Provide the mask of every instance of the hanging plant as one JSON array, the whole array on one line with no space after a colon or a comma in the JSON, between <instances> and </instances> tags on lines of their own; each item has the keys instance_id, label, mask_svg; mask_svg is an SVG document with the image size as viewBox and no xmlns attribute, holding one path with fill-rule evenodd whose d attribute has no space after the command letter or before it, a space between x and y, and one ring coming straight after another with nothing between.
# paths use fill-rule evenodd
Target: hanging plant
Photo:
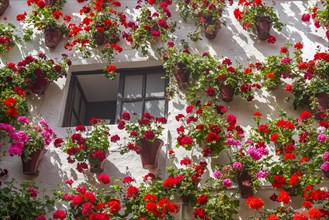
<instances>
[{"instance_id":1,"label":"hanging plant","mask_svg":"<svg viewBox=\"0 0 329 220\"><path fill-rule=\"evenodd\" d=\"M126 27L126 17L122 12L118 12L116 8L122 5L121 3L116 1L108 1L98 0L92 2L81 9L80 13L85 15L85 16L80 24L69 24L70 32L69 31L70 42L66 43L65 48L69 50L81 51L83 58L90 58L94 53L96 48L102 52L102 57L106 60L108 64L105 68L105 75L107 78L114 79L116 75L114 68L108 69L117 54L122 52L122 48L118 45L122 32L120 26Z\"/></svg>"},{"instance_id":2,"label":"hanging plant","mask_svg":"<svg viewBox=\"0 0 329 220\"><path fill-rule=\"evenodd\" d=\"M265 4L262 0L243 0L238 2L240 7L234 10L234 14L235 18L239 21L243 28L244 29L252 32L257 34L259 40L266 40L270 43L275 43L276 40L274 36L270 35L270 31L272 26L279 31L281 31L284 24L280 22L277 14L274 10L273 6L269 6Z\"/></svg>"},{"instance_id":3,"label":"hanging plant","mask_svg":"<svg viewBox=\"0 0 329 220\"><path fill-rule=\"evenodd\" d=\"M65 1L56 1L59 3L53 6L46 5L45 1L41 0L39 1L28 1L28 5L32 7L33 9L29 14L25 14L27 13L17 15L16 19L26 24L26 26L23 31L24 31L24 40L31 40L33 35L36 30L44 32L45 41L45 45L53 50L58 45L61 40L63 36L67 35L69 30L66 23L70 21L71 17L63 14L61 10Z\"/></svg>"},{"instance_id":4,"label":"hanging plant","mask_svg":"<svg viewBox=\"0 0 329 220\"><path fill-rule=\"evenodd\" d=\"M309 8L309 13L304 13L302 16L302 21L306 22L310 21L311 16L314 21L314 25L316 28L320 28L321 26L326 32L326 36L328 40L329 38L329 1L327 0L320 0L320 1L316 3L317 4ZM319 2L323 7L320 6L321 9L319 9L318 4Z\"/></svg>"},{"instance_id":5,"label":"hanging plant","mask_svg":"<svg viewBox=\"0 0 329 220\"><path fill-rule=\"evenodd\" d=\"M176 4L178 4L178 8L181 16L185 21L189 18L193 18L196 22L195 21L196 30L193 32L188 34L192 41L196 41L201 39L200 33L202 28L204 33L204 34L207 39L211 40L215 38L217 34L217 32L220 28L223 23L225 26L225 22L221 20L224 11L227 6L227 4L232 5L234 1L230 0L227 2L224 0L217 1L217 0L204 1L202 0L191 0L187 1L181 0Z\"/></svg>"},{"instance_id":6,"label":"hanging plant","mask_svg":"<svg viewBox=\"0 0 329 220\"><path fill-rule=\"evenodd\" d=\"M16 45L16 42L20 39L18 35L15 34L16 29L15 25L14 25L10 23L0 23L0 55L3 54L7 53L12 47Z\"/></svg>"},{"instance_id":7,"label":"hanging plant","mask_svg":"<svg viewBox=\"0 0 329 220\"><path fill-rule=\"evenodd\" d=\"M142 54L146 56L149 52L150 46L155 46L156 43L164 43L170 41L172 38L172 33L174 33L176 28L176 22L166 13L162 13L163 9L161 8L153 12L145 6L138 8L139 14L136 20L136 23L130 21L128 26L131 28L132 46L133 49L141 49Z\"/></svg>"}]
</instances>

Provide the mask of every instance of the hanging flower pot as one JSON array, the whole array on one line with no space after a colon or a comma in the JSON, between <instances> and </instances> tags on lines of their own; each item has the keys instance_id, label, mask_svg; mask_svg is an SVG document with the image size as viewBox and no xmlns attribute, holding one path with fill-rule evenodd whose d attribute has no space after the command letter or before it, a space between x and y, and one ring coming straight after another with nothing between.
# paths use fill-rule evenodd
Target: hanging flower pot
<instances>
[{"instance_id":1,"label":"hanging flower pot","mask_svg":"<svg viewBox=\"0 0 329 220\"><path fill-rule=\"evenodd\" d=\"M187 85L189 80L190 74L189 72L184 71L184 64L180 63L178 63L177 68L175 74L175 76L179 89L184 90L188 89L187 88Z\"/></svg>"},{"instance_id":2,"label":"hanging flower pot","mask_svg":"<svg viewBox=\"0 0 329 220\"><path fill-rule=\"evenodd\" d=\"M181 203L184 205L188 205L191 201L195 200L195 195L191 194L189 195L184 195L180 196Z\"/></svg>"},{"instance_id":3,"label":"hanging flower pot","mask_svg":"<svg viewBox=\"0 0 329 220\"><path fill-rule=\"evenodd\" d=\"M316 119L319 120L321 119L321 114L325 113L326 110L329 106L329 94L323 93L319 93L314 96L317 98L317 107L314 111L313 109L313 113Z\"/></svg>"},{"instance_id":4,"label":"hanging flower pot","mask_svg":"<svg viewBox=\"0 0 329 220\"><path fill-rule=\"evenodd\" d=\"M105 36L104 32L97 32L93 34L93 37L97 45L101 45L104 44L105 40Z\"/></svg>"},{"instance_id":5,"label":"hanging flower pot","mask_svg":"<svg viewBox=\"0 0 329 220\"><path fill-rule=\"evenodd\" d=\"M160 150L164 143L161 139L155 139L153 142L142 139L140 142L141 148L140 157L141 155L142 164L144 169L156 169L158 165L158 157Z\"/></svg>"},{"instance_id":6,"label":"hanging flower pot","mask_svg":"<svg viewBox=\"0 0 329 220\"><path fill-rule=\"evenodd\" d=\"M29 89L35 94L40 95L44 95L47 88L49 84L48 80L46 78L42 77L37 77L39 78L36 78L32 85Z\"/></svg>"},{"instance_id":7,"label":"hanging flower pot","mask_svg":"<svg viewBox=\"0 0 329 220\"><path fill-rule=\"evenodd\" d=\"M4 14L6 10L9 6L10 2L10 0L2 0L2 2L0 4L0 16Z\"/></svg>"},{"instance_id":8,"label":"hanging flower pot","mask_svg":"<svg viewBox=\"0 0 329 220\"><path fill-rule=\"evenodd\" d=\"M287 189L284 190L287 192L288 192L289 196L293 197L297 196L296 188L295 187L291 187Z\"/></svg>"},{"instance_id":9,"label":"hanging flower pot","mask_svg":"<svg viewBox=\"0 0 329 220\"><path fill-rule=\"evenodd\" d=\"M38 151L34 151L30 156L30 159L26 161L27 160L24 160L25 157L23 153L21 156L23 169L23 173L26 175L39 175L39 171L38 169L40 162L47 151L45 150L36 150Z\"/></svg>"},{"instance_id":10,"label":"hanging flower pot","mask_svg":"<svg viewBox=\"0 0 329 220\"><path fill-rule=\"evenodd\" d=\"M237 178L238 180L238 184L241 196L241 198L246 199L249 197L253 196L252 182L252 178L249 173L248 171L242 171L242 172L238 174ZM249 184L250 182L250 186Z\"/></svg>"},{"instance_id":11,"label":"hanging flower pot","mask_svg":"<svg viewBox=\"0 0 329 220\"><path fill-rule=\"evenodd\" d=\"M327 171L321 170L324 176L325 177L329 179L329 171Z\"/></svg>"},{"instance_id":12,"label":"hanging flower pot","mask_svg":"<svg viewBox=\"0 0 329 220\"><path fill-rule=\"evenodd\" d=\"M51 49L56 48L57 44L58 45L62 38L63 34L62 30L59 28L53 28L49 27L44 30L45 40L45 45Z\"/></svg>"},{"instance_id":13,"label":"hanging flower pot","mask_svg":"<svg viewBox=\"0 0 329 220\"><path fill-rule=\"evenodd\" d=\"M89 156L89 160L90 170L91 173L95 173L98 174L103 172L104 170L104 166L106 159L108 155L109 154L107 154L104 160L100 161L99 159L91 157L92 156Z\"/></svg>"},{"instance_id":14,"label":"hanging flower pot","mask_svg":"<svg viewBox=\"0 0 329 220\"><path fill-rule=\"evenodd\" d=\"M271 17L263 16L261 17L257 17L256 20L255 25L257 33L258 38L263 41L266 40L267 40L270 35L270 31L272 26L272 22L270 18Z\"/></svg>"},{"instance_id":15,"label":"hanging flower pot","mask_svg":"<svg viewBox=\"0 0 329 220\"><path fill-rule=\"evenodd\" d=\"M50 6L54 6L54 5L56 1L57 0L45 0L46 5L52 7Z\"/></svg>"},{"instance_id":16,"label":"hanging flower pot","mask_svg":"<svg viewBox=\"0 0 329 220\"><path fill-rule=\"evenodd\" d=\"M207 16L206 21L203 26L205 37L209 40L214 40L212 39L216 38L217 33L220 28L220 21L218 20L214 21L213 22L212 17L208 17Z\"/></svg>"},{"instance_id":17,"label":"hanging flower pot","mask_svg":"<svg viewBox=\"0 0 329 220\"><path fill-rule=\"evenodd\" d=\"M230 85L226 85L223 83L221 83L219 87L221 93L222 99L225 102L231 102L233 100L234 92L234 88Z\"/></svg>"}]
</instances>

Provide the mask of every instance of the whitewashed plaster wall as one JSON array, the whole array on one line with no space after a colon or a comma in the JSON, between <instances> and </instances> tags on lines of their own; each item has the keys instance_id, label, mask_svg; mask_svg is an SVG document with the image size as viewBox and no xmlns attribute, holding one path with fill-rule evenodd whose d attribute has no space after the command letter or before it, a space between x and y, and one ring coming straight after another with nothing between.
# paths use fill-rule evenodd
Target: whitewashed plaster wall
<instances>
[{"instance_id":1,"label":"whitewashed plaster wall","mask_svg":"<svg viewBox=\"0 0 329 220\"><path fill-rule=\"evenodd\" d=\"M294 43L301 41L304 45L304 57L312 58L317 44L324 48L328 48L328 41L324 39L325 34L323 30L316 31L311 23L302 23L300 17L305 12L308 5L317 1L302 1L298 0L290 1L277 0L275 8L278 10L280 19L286 25L281 33L272 30L272 34L278 39L274 45L259 41L248 34L234 18L233 11L237 4L236 2L224 12L224 19L227 25L220 29L216 38L211 41L205 39L191 44L194 51L199 53L208 52L219 57L229 57L232 61L236 60L245 65L251 61L264 60L267 55L278 54L280 48L287 41ZM75 170L75 165L69 164L66 159L66 155L61 150L50 147L40 166L40 175L36 177L23 176L20 158L6 156L1 158L0 166L9 170L9 178L13 177L19 181L25 179L32 179L38 183L40 187L46 188L49 193L57 188L57 184L71 178L80 183L85 178ZM253 112L260 111L268 118L276 118L278 114L277 105L284 109L291 115L297 116L301 111L293 111L292 104L283 102L285 95L283 87L271 93L264 91L259 92L254 101L249 103L236 96L233 102L227 104L230 113L237 115L239 123L246 128L254 124L252 117ZM61 79L54 83L51 83L43 97L33 97L29 100L31 111L34 115L39 114L48 121L60 137L66 137L66 128L61 127L70 77L70 73L66 79ZM9 53L0 57L1 65L7 62L17 62L29 54L36 54L43 51L51 58L59 57L63 53L68 53L72 58L73 64L69 69L69 73L78 71L95 70L102 69L105 65L97 53L91 59L82 59L79 55L63 50L65 39L53 50L44 47L43 37L27 42L21 42L18 47L13 48ZM163 134L163 140L167 143L163 148L160 154L158 170L154 171L164 177L166 176L165 169L170 163L167 155L168 149L174 149L177 157L173 165L179 167L179 160L187 155L197 160L203 159L201 154L195 151L189 152L182 149L175 149L176 130L178 126L174 116L185 112L186 102L181 98L184 94L179 94L169 102L169 113L167 130ZM125 155L119 155L118 146L113 144L105 165L105 173L113 177L123 177L127 175L133 176L140 184L144 175L150 171L142 169L140 158L134 153L129 153ZM120 68L144 67L161 65L156 52L151 51L151 56L145 57L133 50L124 42L120 42L124 50L115 60L115 64ZM3 23L3 16L7 17L8 21L20 27L22 26L15 20L17 14L30 10L24 0L11 0L11 5L0 20ZM173 13L179 28L176 33L177 41L184 39L189 31L194 29L194 21L183 22L177 13ZM78 12L83 5L75 0L68 0L63 10L64 14L71 14L76 22L81 19ZM268 197L274 192L265 185L256 195L263 198L267 207L273 204ZM132 17L136 17L135 1L127 0L121 0L123 7ZM177 219L192 219L192 210L187 207L182 207L182 212L177 215ZM243 199L236 219L245 219L249 211ZM212 176L211 160L207 158L209 171L205 174ZM111 125L111 133L123 134L118 130L115 125ZM293 199L294 208L300 207L300 201ZM328 186L328 181L323 185Z\"/></svg>"}]
</instances>

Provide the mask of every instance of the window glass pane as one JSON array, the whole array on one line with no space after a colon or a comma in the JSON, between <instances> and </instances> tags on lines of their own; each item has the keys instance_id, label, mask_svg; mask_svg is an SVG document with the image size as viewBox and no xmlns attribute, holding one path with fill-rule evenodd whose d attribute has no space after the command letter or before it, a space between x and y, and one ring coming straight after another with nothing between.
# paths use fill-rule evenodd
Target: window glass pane
<instances>
[{"instance_id":1,"label":"window glass pane","mask_svg":"<svg viewBox=\"0 0 329 220\"><path fill-rule=\"evenodd\" d=\"M143 102L139 101L137 102L125 102L123 103L122 112L130 112L128 113L133 114L135 111L139 116L143 114L142 113Z\"/></svg>"},{"instance_id":2,"label":"window glass pane","mask_svg":"<svg viewBox=\"0 0 329 220\"><path fill-rule=\"evenodd\" d=\"M141 98L142 96L143 79L143 75L129 75L125 76L124 94L124 98Z\"/></svg>"},{"instance_id":3,"label":"window glass pane","mask_svg":"<svg viewBox=\"0 0 329 220\"><path fill-rule=\"evenodd\" d=\"M79 112L79 105L81 97L80 90L79 91L78 87L76 87L74 99L74 105L73 105L76 112Z\"/></svg>"},{"instance_id":4,"label":"window glass pane","mask_svg":"<svg viewBox=\"0 0 329 220\"><path fill-rule=\"evenodd\" d=\"M78 125L78 121L75 116L72 110L71 117L70 126L72 127Z\"/></svg>"},{"instance_id":5,"label":"window glass pane","mask_svg":"<svg viewBox=\"0 0 329 220\"><path fill-rule=\"evenodd\" d=\"M165 79L161 78L161 77L165 76L161 73L157 74L149 74L147 75L146 86L146 97L164 97L165 95Z\"/></svg>"},{"instance_id":6,"label":"window glass pane","mask_svg":"<svg viewBox=\"0 0 329 220\"><path fill-rule=\"evenodd\" d=\"M162 117L164 116L165 108L165 100L153 100L151 101L146 101L145 104L145 112L149 112L152 115L156 117Z\"/></svg>"},{"instance_id":7,"label":"window glass pane","mask_svg":"<svg viewBox=\"0 0 329 220\"><path fill-rule=\"evenodd\" d=\"M81 101L81 107L79 115L79 118L82 124L83 123L85 122L86 110L86 104L82 98Z\"/></svg>"}]
</instances>

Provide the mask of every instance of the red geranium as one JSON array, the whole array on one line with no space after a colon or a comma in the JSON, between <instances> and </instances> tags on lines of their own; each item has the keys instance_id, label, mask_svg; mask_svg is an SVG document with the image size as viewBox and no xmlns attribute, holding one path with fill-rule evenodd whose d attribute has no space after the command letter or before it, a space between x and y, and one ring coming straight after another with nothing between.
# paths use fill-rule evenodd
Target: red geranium
<instances>
[{"instance_id":1,"label":"red geranium","mask_svg":"<svg viewBox=\"0 0 329 220\"><path fill-rule=\"evenodd\" d=\"M263 207L264 206L264 202L262 201L263 200L257 197L249 197L246 201L246 203L250 208L258 210L259 209Z\"/></svg>"}]
</instances>

